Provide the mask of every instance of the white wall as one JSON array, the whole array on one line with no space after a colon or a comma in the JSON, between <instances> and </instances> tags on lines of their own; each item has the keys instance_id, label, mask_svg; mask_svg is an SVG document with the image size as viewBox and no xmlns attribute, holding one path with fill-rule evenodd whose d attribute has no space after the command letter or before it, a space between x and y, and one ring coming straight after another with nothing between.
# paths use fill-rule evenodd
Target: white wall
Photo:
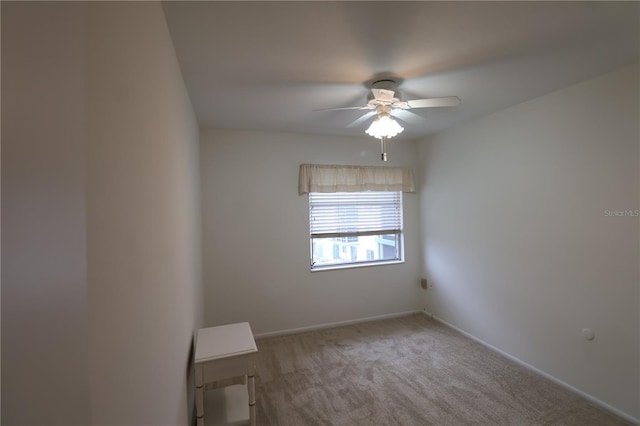
<instances>
[{"instance_id":1,"label":"white wall","mask_svg":"<svg viewBox=\"0 0 640 426\"><path fill-rule=\"evenodd\" d=\"M344 138L297 134L201 129L201 177L204 236L203 252L205 287L205 324L209 326L248 320L255 334L419 309L419 275L417 194L404 194L405 242L406 262L402 264L316 272L309 272L308 197L297 195L299 165L303 163L381 165L378 140L370 138ZM388 165L409 166L415 170L416 147L413 142L390 141Z\"/></svg>"},{"instance_id":2,"label":"white wall","mask_svg":"<svg viewBox=\"0 0 640 426\"><path fill-rule=\"evenodd\" d=\"M202 325L201 232L199 193L199 142L197 125L177 63L160 3L2 3L2 143L2 305L3 327L2 425L61 424L183 425L192 423L192 384L187 380L193 330Z\"/></svg>"},{"instance_id":3,"label":"white wall","mask_svg":"<svg viewBox=\"0 0 640 426\"><path fill-rule=\"evenodd\" d=\"M2 302L2 425L57 424L89 424L89 389L86 257L84 131L83 18L78 4L2 3Z\"/></svg>"},{"instance_id":4,"label":"white wall","mask_svg":"<svg viewBox=\"0 0 640 426\"><path fill-rule=\"evenodd\" d=\"M193 331L201 325L201 236L199 195L198 128L179 69L161 6L157 2L106 3L91 5L88 23L87 73L89 146L87 174L88 260L91 374L91 418L94 425L185 425L191 410L187 396L193 389L186 380Z\"/></svg>"},{"instance_id":5,"label":"white wall","mask_svg":"<svg viewBox=\"0 0 640 426\"><path fill-rule=\"evenodd\" d=\"M422 172L420 198L424 272L436 285L424 300L428 310L446 321L635 418L639 418L639 281L639 217L605 217L605 210L639 210L638 66L625 68L502 111L466 125L431 137L419 145ZM581 330L587 326L595 331L595 340L589 342L581 338Z\"/></svg>"}]
</instances>

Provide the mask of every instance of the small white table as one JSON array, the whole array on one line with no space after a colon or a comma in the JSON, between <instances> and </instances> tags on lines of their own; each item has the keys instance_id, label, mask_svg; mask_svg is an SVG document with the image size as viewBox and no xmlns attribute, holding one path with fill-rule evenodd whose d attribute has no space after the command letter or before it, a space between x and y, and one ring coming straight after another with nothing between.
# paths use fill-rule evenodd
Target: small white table
<instances>
[{"instance_id":1,"label":"small white table","mask_svg":"<svg viewBox=\"0 0 640 426\"><path fill-rule=\"evenodd\" d=\"M195 368L196 404L197 426L204 426L204 399L205 385L211 382L238 377L247 377L249 416L251 426L255 426L255 357L257 349L249 322L199 329L196 333L194 362Z\"/></svg>"}]
</instances>

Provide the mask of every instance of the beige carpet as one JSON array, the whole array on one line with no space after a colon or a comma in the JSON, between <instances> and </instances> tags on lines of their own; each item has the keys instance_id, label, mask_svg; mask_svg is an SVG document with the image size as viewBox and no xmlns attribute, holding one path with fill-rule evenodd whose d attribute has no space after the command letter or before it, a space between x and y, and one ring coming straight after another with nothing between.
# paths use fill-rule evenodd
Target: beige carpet
<instances>
[{"instance_id":1,"label":"beige carpet","mask_svg":"<svg viewBox=\"0 0 640 426\"><path fill-rule=\"evenodd\" d=\"M285 336L258 339L257 416L259 425L297 426L310 425L604 425L622 425L626 422L452 330L421 314Z\"/></svg>"}]
</instances>

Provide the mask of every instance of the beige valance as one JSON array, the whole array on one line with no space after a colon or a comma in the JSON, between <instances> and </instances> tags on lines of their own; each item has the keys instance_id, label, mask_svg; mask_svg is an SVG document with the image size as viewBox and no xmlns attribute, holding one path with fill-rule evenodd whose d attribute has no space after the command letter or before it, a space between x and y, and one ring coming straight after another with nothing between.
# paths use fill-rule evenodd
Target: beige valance
<instances>
[{"instance_id":1,"label":"beige valance","mask_svg":"<svg viewBox=\"0 0 640 426\"><path fill-rule=\"evenodd\" d=\"M299 195L314 192L324 193L374 191L400 191L410 193L415 193L415 186L411 169L403 167L367 166L333 165L324 165L302 164L299 170Z\"/></svg>"}]
</instances>

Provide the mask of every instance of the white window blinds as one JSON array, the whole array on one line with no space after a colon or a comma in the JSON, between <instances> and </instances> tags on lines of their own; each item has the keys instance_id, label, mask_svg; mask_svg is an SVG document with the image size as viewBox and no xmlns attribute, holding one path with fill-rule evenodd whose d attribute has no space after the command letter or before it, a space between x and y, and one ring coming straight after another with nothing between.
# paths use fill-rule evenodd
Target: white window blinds
<instances>
[{"instance_id":1,"label":"white window blinds","mask_svg":"<svg viewBox=\"0 0 640 426\"><path fill-rule=\"evenodd\" d=\"M370 235L399 234L402 229L402 192L367 192L309 193L310 234L312 238L343 237L349 236Z\"/></svg>"}]
</instances>

